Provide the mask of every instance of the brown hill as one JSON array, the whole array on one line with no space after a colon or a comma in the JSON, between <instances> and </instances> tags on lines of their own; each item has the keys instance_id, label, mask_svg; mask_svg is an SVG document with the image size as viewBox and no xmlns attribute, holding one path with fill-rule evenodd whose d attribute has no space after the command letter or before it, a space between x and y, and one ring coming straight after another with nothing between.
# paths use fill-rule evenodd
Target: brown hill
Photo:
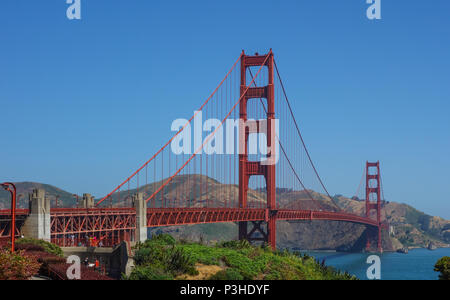
<instances>
[{"instance_id":1,"label":"brown hill","mask_svg":"<svg viewBox=\"0 0 450 300\"><path fill-rule=\"evenodd\" d=\"M56 198L58 195L58 206L63 207L76 207L76 199L73 194L58 188L51 185L39 183L31 182L21 182L19 183L15 183L17 191L17 208L28 208L29 202L28 195L32 193L33 189L39 188L46 190L46 196L50 199L52 207L54 207L56 203ZM0 209L10 208L10 193L0 188Z\"/></svg>"}]
</instances>

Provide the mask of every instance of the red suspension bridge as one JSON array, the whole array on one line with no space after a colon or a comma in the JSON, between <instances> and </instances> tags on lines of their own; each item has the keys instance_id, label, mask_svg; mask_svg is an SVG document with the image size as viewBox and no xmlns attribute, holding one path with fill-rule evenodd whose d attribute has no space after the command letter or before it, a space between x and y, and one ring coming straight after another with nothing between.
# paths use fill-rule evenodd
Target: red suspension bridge
<instances>
[{"instance_id":1,"label":"red suspension bridge","mask_svg":"<svg viewBox=\"0 0 450 300\"><path fill-rule=\"evenodd\" d=\"M41 212L34 212L33 208L16 210L13 218L15 227L11 226L11 210L0 210L0 237L10 237L13 230L18 235L22 235L24 225L33 214L45 213L49 214L50 240L61 245L67 245L76 240L82 240L87 235L94 235L112 245L124 240L141 240L146 238L147 232L138 228L214 223L237 222L239 226L239 238L251 241L262 241L276 248L276 222L284 220L325 220L351 222L366 225L367 247L375 246L378 251L382 250L381 231L384 226L381 221L381 180L379 163L366 163L365 213L361 215L344 212L329 194L312 160L299 129L272 51L265 55L248 56L243 52L217 87L191 118L179 126L179 130L145 163L110 193L95 203L89 195L85 195L82 207L72 208L49 208L45 211L45 205L36 206ZM40 199L39 192L35 191L34 199ZM193 130L194 140L192 144L190 138Z\"/></svg>"}]
</instances>

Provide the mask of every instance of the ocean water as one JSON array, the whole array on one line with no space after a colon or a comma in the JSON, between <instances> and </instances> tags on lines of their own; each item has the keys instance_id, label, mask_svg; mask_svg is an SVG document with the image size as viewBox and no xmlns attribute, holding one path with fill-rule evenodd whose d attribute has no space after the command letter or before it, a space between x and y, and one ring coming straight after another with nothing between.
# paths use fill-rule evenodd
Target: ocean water
<instances>
[{"instance_id":1,"label":"ocean water","mask_svg":"<svg viewBox=\"0 0 450 300\"><path fill-rule=\"evenodd\" d=\"M392 253L384 253L379 256L381 260L381 280L437 280L439 273L434 272L434 266L441 257L450 256L450 248L443 248L432 251L425 249L418 249L410 250L408 254ZM303 252L321 261L325 260L326 266L332 266L339 270L348 272L363 280L367 280L367 270L370 265L366 263L367 259L371 254L363 253L319 252Z\"/></svg>"}]
</instances>

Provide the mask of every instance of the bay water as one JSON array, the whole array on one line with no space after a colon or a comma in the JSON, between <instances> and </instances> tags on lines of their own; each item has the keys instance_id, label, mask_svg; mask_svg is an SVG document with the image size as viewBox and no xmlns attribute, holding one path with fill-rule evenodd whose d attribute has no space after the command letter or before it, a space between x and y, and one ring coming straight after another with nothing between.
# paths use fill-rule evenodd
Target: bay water
<instances>
[{"instance_id":1,"label":"bay water","mask_svg":"<svg viewBox=\"0 0 450 300\"><path fill-rule=\"evenodd\" d=\"M381 280L437 280L439 273L434 271L434 266L439 259L445 256L450 256L450 248L443 248L432 251L425 249L416 249L410 250L408 254L394 253L384 253L379 256L381 260ZM314 257L321 262L325 260L325 265L334 267L339 270L346 271L362 280L367 280L367 271L370 266L367 262L367 258L373 254L365 253L352 253L332 252L300 251Z\"/></svg>"}]
</instances>

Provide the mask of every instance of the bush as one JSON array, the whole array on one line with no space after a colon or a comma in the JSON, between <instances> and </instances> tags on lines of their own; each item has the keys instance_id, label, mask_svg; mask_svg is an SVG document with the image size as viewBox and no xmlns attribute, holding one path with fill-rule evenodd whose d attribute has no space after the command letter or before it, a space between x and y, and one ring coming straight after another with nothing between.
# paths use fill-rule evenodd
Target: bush
<instances>
[{"instance_id":1,"label":"bush","mask_svg":"<svg viewBox=\"0 0 450 300\"><path fill-rule=\"evenodd\" d=\"M348 274L342 273L317 262L311 257L287 251L273 251L268 247L253 247L246 241L234 241L218 243L216 247L211 247L195 243L175 243L174 239L166 235L156 236L142 244L138 245L135 255L136 266L131 275L125 279L142 280L151 280L174 279L181 275L187 274L195 276L198 272L195 268L196 263L207 266L220 266L221 271L209 277L210 280L251 280L255 279L290 280L299 280L306 279L317 280L356 279Z\"/></svg>"},{"instance_id":2,"label":"bush","mask_svg":"<svg viewBox=\"0 0 450 300\"><path fill-rule=\"evenodd\" d=\"M42 246L31 244L17 244L19 245L15 245L15 250L18 251L22 250L25 251L30 252L28 251L39 252L44 252L45 250Z\"/></svg>"},{"instance_id":3,"label":"bush","mask_svg":"<svg viewBox=\"0 0 450 300\"><path fill-rule=\"evenodd\" d=\"M247 249L252 248L252 245L246 240L241 240L239 241L231 241L221 242L223 243L219 244L219 247L233 249L238 250L243 249Z\"/></svg>"},{"instance_id":4,"label":"bush","mask_svg":"<svg viewBox=\"0 0 450 300\"><path fill-rule=\"evenodd\" d=\"M152 248L141 248L135 252L134 259L135 264L138 265L144 265L153 261L156 260L160 259L160 252L156 250L159 250L157 249L152 249L155 247L150 247Z\"/></svg>"},{"instance_id":5,"label":"bush","mask_svg":"<svg viewBox=\"0 0 450 300\"><path fill-rule=\"evenodd\" d=\"M214 275L213 275L208 279L210 280L235 281L244 280L244 278L239 271L233 268L229 268L219 272Z\"/></svg>"},{"instance_id":6,"label":"bush","mask_svg":"<svg viewBox=\"0 0 450 300\"><path fill-rule=\"evenodd\" d=\"M146 241L146 242L154 244L169 245L174 245L176 244L176 240L171 236L167 234L160 234L162 235L157 235L153 237L150 240Z\"/></svg>"},{"instance_id":7,"label":"bush","mask_svg":"<svg viewBox=\"0 0 450 300\"><path fill-rule=\"evenodd\" d=\"M11 251L4 249L6 250L0 250L0 280L25 280L38 272L40 265L34 260L23 255L24 251L20 251L13 254Z\"/></svg>"},{"instance_id":8,"label":"bush","mask_svg":"<svg viewBox=\"0 0 450 300\"><path fill-rule=\"evenodd\" d=\"M177 276L183 274L196 275L199 273L195 268L194 262L185 250L176 246L176 242L174 238L166 234L156 236L142 244L137 245L134 260L137 266L128 279L136 279L136 278L152 280L156 278L170 276L172 279Z\"/></svg>"},{"instance_id":9,"label":"bush","mask_svg":"<svg viewBox=\"0 0 450 300\"><path fill-rule=\"evenodd\" d=\"M34 239L28 238L21 238L23 239L18 239L16 242L16 249L24 248L24 250L31 251L44 251L48 253L53 254L57 256L63 257L63 253L62 249L58 246L54 244L41 240ZM40 247L41 250L39 250L31 249L34 247Z\"/></svg>"},{"instance_id":10,"label":"bush","mask_svg":"<svg viewBox=\"0 0 450 300\"><path fill-rule=\"evenodd\" d=\"M436 272L440 272L439 279L442 280L450 280L450 257L443 257L437 262L434 269Z\"/></svg>"},{"instance_id":11,"label":"bush","mask_svg":"<svg viewBox=\"0 0 450 300\"><path fill-rule=\"evenodd\" d=\"M198 275L198 271L195 269L193 261L184 249L174 247L169 251L167 256L164 261L167 266L167 270L173 274L178 275L186 273L190 275Z\"/></svg>"}]
</instances>

